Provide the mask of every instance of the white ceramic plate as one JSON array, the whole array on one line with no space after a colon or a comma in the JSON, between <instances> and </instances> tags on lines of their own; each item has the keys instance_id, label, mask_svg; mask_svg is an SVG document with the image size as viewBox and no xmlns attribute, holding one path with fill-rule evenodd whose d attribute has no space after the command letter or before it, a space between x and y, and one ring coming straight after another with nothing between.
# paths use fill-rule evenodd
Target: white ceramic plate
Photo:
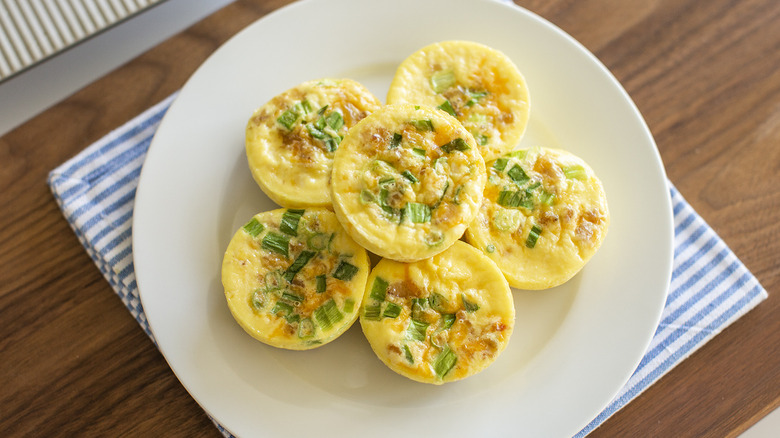
<instances>
[{"instance_id":1,"label":"white ceramic plate","mask_svg":"<svg viewBox=\"0 0 780 438\"><path fill-rule=\"evenodd\" d=\"M408 0L366 3L360 0L310 0L282 8L248 27L215 52L190 79L166 115L150 148L136 197L133 242L136 273L145 312L161 350L180 381L201 406L221 424L238 436L458 436L566 437L575 434L605 407L637 366L655 330L667 294L672 262L672 216L664 169L653 140L636 107L613 76L576 41L551 24L525 10L491 0ZM416 383L394 374L373 355L357 324L335 342L308 352L283 351L266 346L247 336L229 314L220 281L221 257L233 232L255 213L275 207L253 182L244 157L244 127L253 110L280 92L303 81L320 77L350 77L363 83L383 100L396 66L413 51L432 42L451 39L473 40L497 48L513 59L527 79L532 99L531 121L522 146L537 144L567 149L587 160L604 182L612 215L611 228L602 249L580 273L566 285L544 292L515 291L516 327L508 348L489 369L466 380L437 387Z\"/></svg>"}]
</instances>

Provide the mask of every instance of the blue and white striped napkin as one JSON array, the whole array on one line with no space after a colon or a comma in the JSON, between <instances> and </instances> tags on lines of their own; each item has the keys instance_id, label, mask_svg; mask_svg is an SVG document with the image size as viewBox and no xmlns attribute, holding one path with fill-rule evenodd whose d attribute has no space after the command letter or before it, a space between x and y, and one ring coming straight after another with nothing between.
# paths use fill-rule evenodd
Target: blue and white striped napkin
<instances>
[{"instance_id":1,"label":"blue and white striped napkin","mask_svg":"<svg viewBox=\"0 0 780 438\"><path fill-rule=\"evenodd\" d=\"M631 378L607 408L579 433L578 437L585 436L731 323L765 299L768 295L755 278L716 234L690 206L673 186L670 191L673 207L675 228L673 272L670 291L660 324L644 357ZM65 217L97 266L144 331L154 340L142 308L134 275L131 241L131 231L134 197L142 165L153 136L164 114L174 99L174 94L98 141L50 173L48 183ZM217 424L222 434L230 434Z\"/></svg>"}]
</instances>

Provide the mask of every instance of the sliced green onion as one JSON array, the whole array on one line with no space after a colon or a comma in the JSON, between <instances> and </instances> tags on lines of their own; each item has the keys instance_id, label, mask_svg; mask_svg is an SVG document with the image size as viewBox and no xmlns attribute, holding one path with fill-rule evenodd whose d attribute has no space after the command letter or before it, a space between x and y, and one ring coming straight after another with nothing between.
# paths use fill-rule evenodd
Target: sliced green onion
<instances>
[{"instance_id":1,"label":"sliced green onion","mask_svg":"<svg viewBox=\"0 0 780 438\"><path fill-rule=\"evenodd\" d=\"M519 207L522 203L523 197L523 193L519 191L511 190L501 190L499 194L498 198L496 202L500 205L505 207L514 208Z\"/></svg>"},{"instance_id":2,"label":"sliced green onion","mask_svg":"<svg viewBox=\"0 0 780 438\"><path fill-rule=\"evenodd\" d=\"M486 244L485 250L487 253L491 253L495 252L496 248L494 244L488 244L487 246Z\"/></svg>"},{"instance_id":3,"label":"sliced green onion","mask_svg":"<svg viewBox=\"0 0 780 438\"><path fill-rule=\"evenodd\" d=\"M461 204L460 203L460 201L459 196L462 191L464 187L464 185L459 185L455 190L453 196L453 203L457 205Z\"/></svg>"},{"instance_id":4,"label":"sliced green onion","mask_svg":"<svg viewBox=\"0 0 780 438\"><path fill-rule=\"evenodd\" d=\"M299 304L303 301L303 297L294 294L288 291L286 291L282 293L281 299L282 299L294 304Z\"/></svg>"},{"instance_id":5,"label":"sliced green onion","mask_svg":"<svg viewBox=\"0 0 780 438\"><path fill-rule=\"evenodd\" d=\"M530 248L534 248L535 245L543 229L538 225L534 224L529 232L526 242L526 247Z\"/></svg>"},{"instance_id":6,"label":"sliced green onion","mask_svg":"<svg viewBox=\"0 0 780 438\"><path fill-rule=\"evenodd\" d=\"M383 187L386 187L391 185L395 183L395 178L392 176L383 176L378 180L378 184Z\"/></svg>"},{"instance_id":7,"label":"sliced green onion","mask_svg":"<svg viewBox=\"0 0 780 438\"><path fill-rule=\"evenodd\" d=\"M400 314L401 310L401 306L395 303L391 302L388 301L384 311L382 315L383 317L394 318L392 319L397 318Z\"/></svg>"},{"instance_id":8,"label":"sliced green onion","mask_svg":"<svg viewBox=\"0 0 780 438\"><path fill-rule=\"evenodd\" d=\"M459 137L453 140L446 144L441 146L441 149L445 151L446 153L450 153L454 150L461 151L465 151L470 149L470 147L465 140Z\"/></svg>"},{"instance_id":9,"label":"sliced green onion","mask_svg":"<svg viewBox=\"0 0 780 438\"><path fill-rule=\"evenodd\" d=\"M502 209L497 209L492 219L493 226L498 230L504 232L514 232L520 225L522 215L518 210Z\"/></svg>"},{"instance_id":10,"label":"sliced green onion","mask_svg":"<svg viewBox=\"0 0 780 438\"><path fill-rule=\"evenodd\" d=\"M262 291L258 289L251 294L250 301L251 306L256 310L260 310L265 307L265 295Z\"/></svg>"},{"instance_id":11,"label":"sliced green onion","mask_svg":"<svg viewBox=\"0 0 780 438\"><path fill-rule=\"evenodd\" d=\"M317 232L307 237L307 246L311 249L317 251L324 250L327 246L334 234L328 234Z\"/></svg>"},{"instance_id":12,"label":"sliced green onion","mask_svg":"<svg viewBox=\"0 0 780 438\"><path fill-rule=\"evenodd\" d=\"M298 114L291 109L293 108L285 110L277 119L277 122L281 125L288 130L292 130L293 127L298 118Z\"/></svg>"},{"instance_id":13,"label":"sliced green onion","mask_svg":"<svg viewBox=\"0 0 780 438\"><path fill-rule=\"evenodd\" d=\"M485 114L475 113L477 112L472 112L468 117L466 121L469 123L480 125L483 125L487 123L487 117Z\"/></svg>"},{"instance_id":14,"label":"sliced green onion","mask_svg":"<svg viewBox=\"0 0 780 438\"><path fill-rule=\"evenodd\" d=\"M326 330L330 329L333 325L343 319L343 315L339 310L333 298L331 298L314 311L314 316L319 326Z\"/></svg>"},{"instance_id":15,"label":"sliced green onion","mask_svg":"<svg viewBox=\"0 0 780 438\"><path fill-rule=\"evenodd\" d=\"M253 219L243 226L243 228L247 233L253 237L257 237L266 227L255 218L251 218Z\"/></svg>"},{"instance_id":16,"label":"sliced green onion","mask_svg":"<svg viewBox=\"0 0 780 438\"><path fill-rule=\"evenodd\" d=\"M447 191L449 188L450 184L449 180L445 182L445 186L443 190L441 195L437 201L432 207L431 205L431 210L438 208L441 203L446 195Z\"/></svg>"},{"instance_id":17,"label":"sliced green onion","mask_svg":"<svg viewBox=\"0 0 780 438\"><path fill-rule=\"evenodd\" d=\"M421 148L412 148L412 152L416 155L424 158L426 155L426 150Z\"/></svg>"},{"instance_id":18,"label":"sliced green onion","mask_svg":"<svg viewBox=\"0 0 780 438\"><path fill-rule=\"evenodd\" d=\"M433 365L434 371L439 378L443 378L446 374L450 372L455 365L457 361L457 355L451 350L449 346L446 346L439 354L434 361Z\"/></svg>"},{"instance_id":19,"label":"sliced green onion","mask_svg":"<svg viewBox=\"0 0 780 438\"><path fill-rule=\"evenodd\" d=\"M315 124L309 123L305 125L305 126L310 135L315 139L324 140L328 139L329 137L326 133L321 130L323 128L319 128Z\"/></svg>"},{"instance_id":20,"label":"sliced green onion","mask_svg":"<svg viewBox=\"0 0 780 438\"><path fill-rule=\"evenodd\" d=\"M515 165L507 171L507 175L518 185L522 184L526 182L530 179L524 171L519 165Z\"/></svg>"},{"instance_id":21,"label":"sliced green onion","mask_svg":"<svg viewBox=\"0 0 780 438\"><path fill-rule=\"evenodd\" d=\"M448 163L447 157L441 157L436 158L433 162L432 166L436 171L441 170L443 171L445 169L441 169Z\"/></svg>"},{"instance_id":22,"label":"sliced green onion","mask_svg":"<svg viewBox=\"0 0 780 438\"><path fill-rule=\"evenodd\" d=\"M264 237L261 245L263 249L283 255L287 258L289 256L288 252L289 242L290 237L286 235L280 234L275 232L269 231Z\"/></svg>"},{"instance_id":23,"label":"sliced green onion","mask_svg":"<svg viewBox=\"0 0 780 438\"><path fill-rule=\"evenodd\" d=\"M326 139L325 142L328 152L334 152L336 151L341 140L340 136L338 139L330 138Z\"/></svg>"},{"instance_id":24,"label":"sliced green onion","mask_svg":"<svg viewBox=\"0 0 780 438\"><path fill-rule=\"evenodd\" d=\"M575 179L583 181L587 179L587 174L585 170L582 166L578 165L567 166L563 167L564 174L566 178L571 179Z\"/></svg>"},{"instance_id":25,"label":"sliced green onion","mask_svg":"<svg viewBox=\"0 0 780 438\"><path fill-rule=\"evenodd\" d=\"M420 341L424 341L426 336L426 332L429 324L425 322L412 319L407 329L407 335L408 339Z\"/></svg>"},{"instance_id":26,"label":"sliced green onion","mask_svg":"<svg viewBox=\"0 0 780 438\"><path fill-rule=\"evenodd\" d=\"M323 275L320 275L316 276L316 289L317 293L321 293L325 292L327 287L326 277L323 273Z\"/></svg>"},{"instance_id":27,"label":"sliced green onion","mask_svg":"<svg viewBox=\"0 0 780 438\"><path fill-rule=\"evenodd\" d=\"M529 150L527 149L521 149L523 150L518 150L510 152L505 155L508 157L515 158L519 160L523 160L526 157Z\"/></svg>"},{"instance_id":28,"label":"sliced green onion","mask_svg":"<svg viewBox=\"0 0 780 438\"><path fill-rule=\"evenodd\" d=\"M381 316L381 303L375 303L370 305L366 305L364 308L364 318L368 320L374 320L378 321Z\"/></svg>"},{"instance_id":29,"label":"sliced green onion","mask_svg":"<svg viewBox=\"0 0 780 438\"><path fill-rule=\"evenodd\" d=\"M412 183L416 183L420 181L408 170L404 170L402 173L402 176Z\"/></svg>"},{"instance_id":30,"label":"sliced green onion","mask_svg":"<svg viewBox=\"0 0 780 438\"><path fill-rule=\"evenodd\" d=\"M445 100L442 104L440 104L437 108L442 110L454 117L457 117L457 115L449 100Z\"/></svg>"},{"instance_id":31,"label":"sliced green onion","mask_svg":"<svg viewBox=\"0 0 780 438\"><path fill-rule=\"evenodd\" d=\"M479 309L480 308L478 304L467 299L465 295L466 294L461 294L461 298L464 308L467 312L473 312Z\"/></svg>"},{"instance_id":32,"label":"sliced green onion","mask_svg":"<svg viewBox=\"0 0 780 438\"><path fill-rule=\"evenodd\" d=\"M440 330L446 330L452 327L456 319L456 314L452 313L443 313L445 314L441 314L440 326Z\"/></svg>"},{"instance_id":33,"label":"sliced green onion","mask_svg":"<svg viewBox=\"0 0 780 438\"><path fill-rule=\"evenodd\" d=\"M299 254L291 265L287 269L284 274L284 278L291 284L295 276L316 254L315 252L311 251L304 250Z\"/></svg>"},{"instance_id":34,"label":"sliced green onion","mask_svg":"<svg viewBox=\"0 0 780 438\"><path fill-rule=\"evenodd\" d=\"M414 364L414 359L412 354L408 346L405 343L403 347L406 360L411 364Z\"/></svg>"},{"instance_id":35,"label":"sliced green onion","mask_svg":"<svg viewBox=\"0 0 780 438\"><path fill-rule=\"evenodd\" d=\"M283 276L281 270L276 270L269 272L265 275L264 280L266 290L273 291L281 289L286 287L287 283L283 281Z\"/></svg>"},{"instance_id":36,"label":"sliced green onion","mask_svg":"<svg viewBox=\"0 0 780 438\"><path fill-rule=\"evenodd\" d=\"M434 127L430 119L417 119L413 120L408 121L413 127L419 131L423 132L430 131L434 131Z\"/></svg>"},{"instance_id":37,"label":"sliced green onion","mask_svg":"<svg viewBox=\"0 0 780 438\"><path fill-rule=\"evenodd\" d=\"M428 298L429 306L433 309L440 313L445 312L449 303L447 299L442 295L434 291Z\"/></svg>"},{"instance_id":38,"label":"sliced green onion","mask_svg":"<svg viewBox=\"0 0 780 438\"><path fill-rule=\"evenodd\" d=\"M539 199L540 203L546 205L550 206L554 204L555 197L554 193L549 192L543 189L542 189L540 193L539 194Z\"/></svg>"},{"instance_id":39,"label":"sliced green onion","mask_svg":"<svg viewBox=\"0 0 780 438\"><path fill-rule=\"evenodd\" d=\"M285 318L288 324L292 324L300 321L301 317L299 314L295 313L285 316Z\"/></svg>"},{"instance_id":40,"label":"sliced green onion","mask_svg":"<svg viewBox=\"0 0 780 438\"><path fill-rule=\"evenodd\" d=\"M279 229L286 234L293 236L297 236L297 231L300 220L305 211L306 210L300 209L289 209L284 212L281 221Z\"/></svg>"},{"instance_id":41,"label":"sliced green onion","mask_svg":"<svg viewBox=\"0 0 780 438\"><path fill-rule=\"evenodd\" d=\"M342 260L333 273L333 277L343 281L349 281L356 275L360 268Z\"/></svg>"},{"instance_id":42,"label":"sliced green onion","mask_svg":"<svg viewBox=\"0 0 780 438\"><path fill-rule=\"evenodd\" d=\"M373 193L366 189L362 189L360 195L360 202L364 205L370 203L376 202L376 198Z\"/></svg>"},{"instance_id":43,"label":"sliced green onion","mask_svg":"<svg viewBox=\"0 0 780 438\"><path fill-rule=\"evenodd\" d=\"M398 133L394 133L389 145L390 149L398 147L401 144L402 140L402 135Z\"/></svg>"},{"instance_id":44,"label":"sliced green onion","mask_svg":"<svg viewBox=\"0 0 780 438\"><path fill-rule=\"evenodd\" d=\"M337 131L344 125L344 122L342 116L339 112L335 111L329 114L324 118L328 126Z\"/></svg>"},{"instance_id":45,"label":"sliced green onion","mask_svg":"<svg viewBox=\"0 0 780 438\"><path fill-rule=\"evenodd\" d=\"M440 93L446 90L456 83L456 79L453 70L440 70L433 73L430 79L431 85L435 93Z\"/></svg>"},{"instance_id":46,"label":"sliced green onion","mask_svg":"<svg viewBox=\"0 0 780 438\"><path fill-rule=\"evenodd\" d=\"M346 313L350 313L354 310L355 300L351 298L347 298L345 301L344 306L344 312Z\"/></svg>"},{"instance_id":47,"label":"sliced green onion","mask_svg":"<svg viewBox=\"0 0 780 438\"><path fill-rule=\"evenodd\" d=\"M315 328L314 324L310 318L306 318L299 321L298 334L298 338L305 339L313 337L315 333Z\"/></svg>"},{"instance_id":48,"label":"sliced green onion","mask_svg":"<svg viewBox=\"0 0 780 438\"><path fill-rule=\"evenodd\" d=\"M389 285L388 282L380 277L375 277L370 294L370 298L379 301L384 301L386 294L387 289Z\"/></svg>"},{"instance_id":49,"label":"sliced green onion","mask_svg":"<svg viewBox=\"0 0 780 438\"><path fill-rule=\"evenodd\" d=\"M485 135L475 131L471 132L475 139L478 145L483 146L487 145L489 141L489 137Z\"/></svg>"},{"instance_id":50,"label":"sliced green onion","mask_svg":"<svg viewBox=\"0 0 780 438\"><path fill-rule=\"evenodd\" d=\"M320 116L324 115L325 111L328 109L329 105L325 105L319 109L317 113L318 113L319 117Z\"/></svg>"},{"instance_id":51,"label":"sliced green onion","mask_svg":"<svg viewBox=\"0 0 780 438\"><path fill-rule=\"evenodd\" d=\"M277 301L275 305L271 311L274 314L278 314L282 313L282 316L288 316L292 313L294 309L292 305L286 302L282 301Z\"/></svg>"},{"instance_id":52,"label":"sliced green onion","mask_svg":"<svg viewBox=\"0 0 780 438\"><path fill-rule=\"evenodd\" d=\"M421 203L408 202L405 207L406 215L412 223L425 223L430 222L431 218L431 210L429 206Z\"/></svg>"},{"instance_id":53,"label":"sliced green onion","mask_svg":"<svg viewBox=\"0 0 780 438\"><path fill-rule=\"evenodd\" d=\"M466 93L470 98L468 102L467 100L466 106L472 106L477 103L481 99L486 96L488 95L487 91L471 92L473 91L467 90Z\"/></svg>"},{"instance_id":54,"label":"sliced green onion","mask_svg":"<svg viewBox=\"0 0 780 438\"><path fill-rule=\"evenodd\" d=\"M502 157L495 160L492 167L499 172L503 172L507 165L509 161L509 159L504 157Z\"/></svg>"},{"instance_id":55,"label":"sliced green onion","mask_svg":"<svg viewBox=\"0 0 780 438\"><path fill-rule=\"evenodd\" d=\"M439 246L444 240L444 234L438 231L433 231L424 238L424 242L430 247Z\"/></svg>"},{"instance_id":56,"label":"sliced green onion","mask_svg":"<svg viewBox=\"0 0 780 438\"><path fill-rule=\"evenodd\" d=\"M411 313L412 319L421 320L424 312L425 308L427 308L428 300L424 298L412 298L412 308Z\"/></svg>"}]
</instances>

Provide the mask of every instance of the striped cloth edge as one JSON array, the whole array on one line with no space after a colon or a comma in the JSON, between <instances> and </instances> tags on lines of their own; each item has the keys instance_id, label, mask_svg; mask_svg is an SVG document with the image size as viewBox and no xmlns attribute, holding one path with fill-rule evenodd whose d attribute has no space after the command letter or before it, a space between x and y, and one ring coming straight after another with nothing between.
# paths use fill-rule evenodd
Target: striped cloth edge
<instances>
[{"instance_id":1,"label":"striped cloth edge","mask_svg":"<svg viewBox=\"0 0 780 438\"><path fill-rule=\"evenodd\" d=\"M660 323L644 357L629 380L605 409L575 436L585 436L738 318L767 298L767 293L750 272L711 228L692 208L670 182L675 227L673 271L669 294ZM131 239L132 216L135 193L141 168L152 138L163 116L175 98L173 94L91 145L77 155L50 172L47 182L66 219L91 258L135 319L156 345L140 302L133 266ZM212 419L222 435L230 436L229 432Z\"/></svg>"}]
</instances>

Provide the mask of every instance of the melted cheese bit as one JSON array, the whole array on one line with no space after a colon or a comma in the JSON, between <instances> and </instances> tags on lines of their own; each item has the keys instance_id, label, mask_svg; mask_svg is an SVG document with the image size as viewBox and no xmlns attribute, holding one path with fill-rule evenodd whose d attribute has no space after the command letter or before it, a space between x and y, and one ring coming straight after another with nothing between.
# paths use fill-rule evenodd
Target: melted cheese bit
<instances>
[{"instance_id":1,"label":"melted cheese bit","mask_svg":"<svg viewBox=\"0 0 780 438\"><path fill-rule=\"evenodd\" d=\"M257 214L235 233L225 253L222 268L222 280L228 305L236 321L253 337L272 346L296 350L315 348L333 340L353 324L357 317L369 269L367 252L346 235L333 213L327 210L314 208L305 210L281 209Z\"/></svg>"},{"instance_id":2,"label":"melted cheese bit","mask_svg":"<svg viewBox=\"0 0 780 438\"><path fill-rule=\"evenodd\" d=\"M389 105L377 111L359 123L347 134L334 158L332 181L332 196L335 212L349 234L360 244L378 255L400 261L414 261L429 257L444 250L460 237L474 217L479 206L486 178L484 162L476 148L473 137L453 117L432 108L408 105Z\"/></svg>"},{"instance_id":3,"label":"melted cheese bit","mask_svg":"<svg viewBox=\"0 0 780 438\"><path fill-rule=\"evenodd\" d=\"M372 270L364 297L360 320L363 331L376 355L392 370L411 379L426 383L439 384L465 378L482 370L494 362L506 346L514 326L514 304L509 286L496 265L479 251L465 243L458 241L447 250L431 258L410 264L405 264L384 259Z\"/></svg>"},{"instance_id":4,"label":"melted cheese bit","mask_svg":"<svg viewBox=\"0 0 780 438\"><path fill-rule=\"evenodd\" d=\"M488 164L489 174L479 214L466 233L467 240L476 247L481 249L496 262L507 278L511 286L523 289L544 289L563 284L578 272L598 250L606 235L610 219L606 196L601 183L593 171L583 160L565 151L541 148L510 152Z\"/></svg>"}]
</instances>

